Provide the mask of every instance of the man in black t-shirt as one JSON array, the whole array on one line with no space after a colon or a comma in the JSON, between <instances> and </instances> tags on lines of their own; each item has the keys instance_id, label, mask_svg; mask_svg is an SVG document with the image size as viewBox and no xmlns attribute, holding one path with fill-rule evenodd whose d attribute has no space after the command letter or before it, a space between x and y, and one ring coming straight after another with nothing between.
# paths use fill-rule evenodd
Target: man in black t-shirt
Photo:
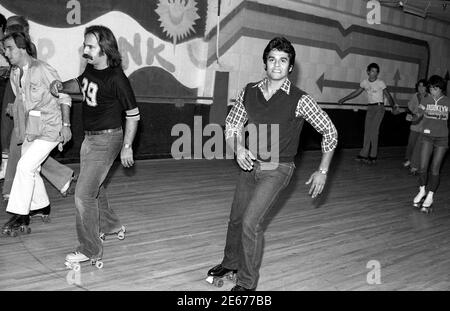
<instances>
[{"instance_id":1,"label":"man in black t-shirt","mask_svg":"<svg viewBox=\"0 0 450 311\"><path fill-rule=\"evenodd\" d=\"M54 81L51 87L53 95L58 96L59 92L83 94L82 113L83 126L85 135L80 152L80 173L75 191L76 219L76 228L80 245L75 252L66 255L66 263L69 267L84 261L98 262L102 257L103 250L101 238L106 234L117 233L120 240L124 237L125 228L121 223L114 211L109 207L103 183L115 159L120 152L121 163L125 167L131 167L134 163L132 145L140 117L134 94L129 81L121 67L121 56L118 50L117 42L111 30L103 26L94 25L86 28L84 36L84 44L83 57L87 59L87 65L84 71L78 78L64 82ZM126 120L124 135L122 128L122 114L125 110Z\"/></svg>"}]
</instances>

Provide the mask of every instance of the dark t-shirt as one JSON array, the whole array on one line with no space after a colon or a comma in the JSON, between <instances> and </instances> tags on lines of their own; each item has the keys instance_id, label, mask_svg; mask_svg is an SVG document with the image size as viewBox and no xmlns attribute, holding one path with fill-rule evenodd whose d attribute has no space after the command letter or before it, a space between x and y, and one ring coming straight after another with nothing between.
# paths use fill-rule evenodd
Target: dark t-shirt
<instances>
[{"instance_id":1,"label":"dark t-shirt","mask_svg":"<svg viewBox=\"0 0 450 311\"><path fill-rule=\"evenodd\" d=\"M92 65L88 64L84 72L77 78L82 88L83 97L82 112L84 130L94 131L117 128L122 126L123 115L123 111L131 110L137 107L135 96L128 79L120 67L111 67L101 70L94 69Z\"/></svg>"}]
</instances>

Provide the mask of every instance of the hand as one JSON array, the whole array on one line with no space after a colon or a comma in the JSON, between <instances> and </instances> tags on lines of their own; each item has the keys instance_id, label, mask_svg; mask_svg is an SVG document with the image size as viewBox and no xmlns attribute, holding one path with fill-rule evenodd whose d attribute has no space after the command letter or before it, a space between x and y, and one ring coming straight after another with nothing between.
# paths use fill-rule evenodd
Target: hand
<instances>
[{"instance_id":1,"label":"hand","mask_svg":"<svg viewBox=\"0 0 450 311\"><path fill-rule=\"evenodd\" d=\"M10 117L14 118L13 107L14 104L12 103L8 103L6 108L5 111L6 115L10 116Z\"/></svg>"},{"instance_id":2,"label":"hand","mask_svg":"<svg viewBox=\"0 0 450 311\"><path fill-rule=\"evenodd\" d=\"M51 82L49 87L50 91L51 94L55 97L59 98L59 90L60 92L63 88L62 82L58 80L55 80Z\"/></svg>"},{"instance_id":3,"label":"hand","mask_svg":"<svg viewBox=\"0 0 450 311\"><path fill-rule=\"evenodd\" d=\"M325 184L327 175L317 171L315 172L314 172L306 183L307 185L311 183L312 181L312 184L309 191L309 195L311 195L313 199L314 198L321 194Z\"/></svg>"},{"instance_id":4,"label":"hand","mask_svg":"<svg viewBox=\"0 0 450 311\"><path fill-rule=\"evenodd\" d=\"M70 127L67 126L63 126L60 133L62 138L62 145L64 145L71 140L72 136L72 135Z\"/></svg>"},{"instance_id":5,"label":"hand","mask_svg":"<svg viewBox=\"0 0 450 311\"><path fill-rule=\"evenodd\" d=\"M128 148L122 147L120 156L122 165L126 168L128 168L134 165L133 155L133 151L131 147Z\"/></svg>"},{"instance_id":6,"label":"hand","mask_svg":"<svg viewBox=\"0 0 450 311\"><path fill-rule=\"evenodd\" d=\"M245 171L251 171L253 168L253 161L257 159L256 158L250 151L244 148L239 148L236 153L238 165Z\"/></svg>"}]
</instances>

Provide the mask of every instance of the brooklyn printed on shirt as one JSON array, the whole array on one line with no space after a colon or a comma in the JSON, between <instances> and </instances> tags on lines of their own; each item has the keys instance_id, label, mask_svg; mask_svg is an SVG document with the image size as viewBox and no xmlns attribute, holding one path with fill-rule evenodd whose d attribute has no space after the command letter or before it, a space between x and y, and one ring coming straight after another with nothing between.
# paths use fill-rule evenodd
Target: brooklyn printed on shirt
<instances>
[{"instance_id":1,"label":"brooklyn printed on shirt","mask_svg":"<svg viewBox=\"0 0 450 311\"><path fill-rule=\"evenodd\" d=\"M419 107L420 109L424 110L423 127L423 134L435 137L444 137L448 136L448 119L450 104L450 100L447 96L443 96L436 100L431 96L427 96L429 97L424 98Z\"/></svg>"}]
</instances>

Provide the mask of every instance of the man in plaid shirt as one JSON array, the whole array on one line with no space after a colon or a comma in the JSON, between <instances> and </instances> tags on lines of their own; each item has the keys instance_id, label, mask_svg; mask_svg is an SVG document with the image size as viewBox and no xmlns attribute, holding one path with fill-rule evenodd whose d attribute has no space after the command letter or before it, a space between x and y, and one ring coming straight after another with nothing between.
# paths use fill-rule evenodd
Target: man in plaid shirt
<instances>
[{"instance_id":1,"label":"man in plaid shirt","mask_svg":"<svg viewBox=\"0 0 450 311\"><path fill-rule=\"evenodd\" d=\"M237 273L236 284L231 291L255 290L259 277L259 272L263 251L263 229L261 225L270 209L276 201L280 193L289 183L295 168L294 159L297 152L301 130L304 120L311 124L322 136L321 150L323 154L319 167L310 177L306 184L311 184L309 194L314 198L321 193L325 184L328 170L337 142L337 131L329 117L317 104L311 96L291 84L288 75L292 72L295 61L295 51L291 43L286 38L278 37L270 41L263 53L263 59L267 76L261 81L248 84L240 93L226 120L226 141L236 154L237 162L241 169L231 209L223 261L208 271L209 277L220 278L227 274ZM244 144L243 130L246 123L249 131L247 144ZM270 153L265 150L270 145ZM256 133L257 137L252 137Z\"/></svg>"}]
</instances>

